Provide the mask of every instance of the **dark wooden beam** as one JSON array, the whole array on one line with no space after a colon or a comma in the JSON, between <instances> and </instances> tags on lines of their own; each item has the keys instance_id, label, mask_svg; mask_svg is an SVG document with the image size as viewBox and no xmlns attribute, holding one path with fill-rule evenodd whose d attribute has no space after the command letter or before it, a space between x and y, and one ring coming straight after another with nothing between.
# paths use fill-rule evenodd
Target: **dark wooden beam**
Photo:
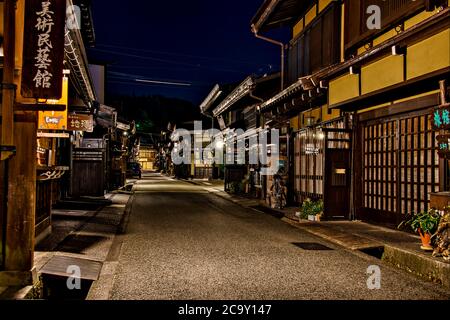
<instances>
[{"instance_id":1,"label":"dark wooden beam","mask_svg":"<svg viewBox=\"0 0 450 320\"><path fill-rule=\"evenodd\" d=\"M52 104L24 104L16 103L14 107L15 112L16 111L65 111L67 107L66 105Z\"/></svg>"},{"instance_id":2,"label":"dark wooden beam","mask_svg":"<svg viewBox=\"0 0 450 320\"><path fill-rule=\"evenodd\" d=\"M436 106L439 104L439 94L431 94L426 96L403 102L391 105L387 107L362 113L358 116L360 121L365 121L385 117L390 116L394 116L402 113L411 112Z\"/></svg>"}]
</instances>

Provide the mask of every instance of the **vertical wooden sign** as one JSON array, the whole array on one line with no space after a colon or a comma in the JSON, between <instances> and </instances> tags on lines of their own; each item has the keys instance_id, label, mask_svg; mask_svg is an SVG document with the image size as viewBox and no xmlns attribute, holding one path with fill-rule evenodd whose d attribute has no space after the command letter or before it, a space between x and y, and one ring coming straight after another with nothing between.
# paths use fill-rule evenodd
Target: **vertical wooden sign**
<instances>
[{"instance_id":1,"label":"vertical wooden sign","mask_svg":"<svg viewBox=\"0 0 450 320\"><path fill-rule=\"evenodd\" d=\"M62 85L65 35L66 0L26 0L25 13L24 45L23 54L23 68L21 90L22 96L26 98L47 99L60 99L62 95Z\"/></svg>"}]
</instances>

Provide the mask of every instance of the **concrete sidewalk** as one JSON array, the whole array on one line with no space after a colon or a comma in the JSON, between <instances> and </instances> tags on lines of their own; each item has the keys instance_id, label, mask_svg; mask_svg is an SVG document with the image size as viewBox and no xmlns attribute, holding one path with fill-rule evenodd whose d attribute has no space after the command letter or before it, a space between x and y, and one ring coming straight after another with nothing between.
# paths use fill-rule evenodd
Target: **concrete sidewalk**
<instances>
[{"instance_id":1,"label":"concrete sidewalk","mask_svg":"<svg viewBox=\"0 0 450 320\"><path fill-rule=\"evenodd\" d=\"M82 202L74 203L73 209L69 203L52 211L52 234L37 244L34 259L34 265L40 278L50 264L53 266L59 262L58 268L63 273L67 271L67 266L63 266L60 262L66 260L70 263L71 260L89 264L97 264L102 270L97 276L98 280L105 267L105 262L113 247L114 241L124 220L124 214L130 195L126 194L115 193L106 195L105 200L110 200L101 202L97 208L90 203L84 207ZM0 300L11 300L40 298L39 287L28 286L24 288L10 288L0 291ZM96 280L94 281L90 291L95 291ZM42 287L42 282L37 285ZM82 276L85 271L81 270ZM110 205L103 206L109 202Z\"/></svg>"},{"instance_id":2,"label":"concrete sidewalk","mask_svg":"<svg viewBox=\"0 0 450 320\"><path fill-rule=\"evenodd\" d=\"M294 215L300 208L290 207L280 210L268 208L263 201L225 193L223 186L223 181L192 181L197 185L201 186L206 190L218 196L250 209L264 212L279 217L284 221L299 229L355 252L369 254L378 258L382 261L395 266L401 269L433 282L438 283L450 289L450 264L441 258L433 258L430 252L425 252L420 249L420 238L412 234L366 223L359 221L333 221L313 222L299 219Z\"/></svg>"}]
</instances>

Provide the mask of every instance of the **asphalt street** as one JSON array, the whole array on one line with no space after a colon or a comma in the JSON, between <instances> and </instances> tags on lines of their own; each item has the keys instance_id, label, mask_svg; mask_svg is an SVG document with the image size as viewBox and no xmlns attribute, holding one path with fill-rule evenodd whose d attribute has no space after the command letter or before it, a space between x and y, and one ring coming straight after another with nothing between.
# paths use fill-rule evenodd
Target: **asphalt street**
<instances>
[{"instance_id":1,"label":"asphalt street","mask_svg":"<svg viewBox=\"0 0 450 320\"><path fill-rule=\"evenodd\" d=\"M201 299L280 299L299 300L346 299L450 299L450 293L442 287L419 279L414 276L387 265L373 257L343 249L298 229L272 216L250 209L246 209L208 192L204 188L186 182L174 180L155 174L145 177L137 183L128 226L123 239L111 295L112 299L182 300ZM367 268L374 265L381 267L380 289L369 289ZM332 250L307 250L300 248L292 243L319 243Z\"/></svg>"}]
</instances>

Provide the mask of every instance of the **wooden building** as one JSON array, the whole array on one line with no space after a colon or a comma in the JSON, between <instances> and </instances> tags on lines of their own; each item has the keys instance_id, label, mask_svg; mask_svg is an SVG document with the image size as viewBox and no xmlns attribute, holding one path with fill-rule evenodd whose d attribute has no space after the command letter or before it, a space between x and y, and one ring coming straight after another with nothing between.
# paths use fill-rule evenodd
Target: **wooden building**
<instances>
[{"instance_id":1,"label":"wooden building","mask_svg":"<svg viewBox=\"0 0 450 320\"><path fill-rule=\"evenodd\" d=\"M233 84L221 87L216 85L200 107L203 114L208 113L212 116L217 119L221 131L224 137L229 134L235 135L236 140L243 140L245 144L245 164L238 164L236 163L224 165L225 191L235 191L237 185L239 185L238 191L261 199L265 199L267 194L267 185L265 177L261 176L261 170L262 166L259 164L249 164L249 158L250 148L254 148L258 146L250 146L249 142L251 138L258 135L265 128L264 123L257 109L258 105L270 97L280 89L280 73L273 73L275 74L260 76L249 76L237 85ZM226 154L230 150L224 150L224 163L227 156ZM234 153L235 159L237 155L237 145L235 145ZM239 134L237 130L243 130Z\"/></svg>"},{"instance_id":2,"label":"wooden building","mask_svg":"<svg viewBox=\"0 0 450 320\"><path fill-rule=\"evenodd\" d=\"M395 227L407 213L425 210L430 207L430 194L448 189L448 163L438 156L436 137L439 133L432 128L433 111L441 103L439 82L450 78L450 32L449 1L420 0L416 1L314 0L266 0L252 20L252 29L256 36L269 30L284 27L292 29L292 39L287 45L287 66L285 70L285 89L261 104L261 112L272 116L274 121L282 122L289 118L295 140L291 171L296 201L301 202L306 197L325 199L325 218L359 219ZM368 29L368 5L378 5L381 10L379 29ZM447 95L448 87L442 87L443 96Z\"/></svg>"},{"instance_id":3,"label":"wooden building","mask_svg":"<svg viewBox=\"0 0 450 320\"><path fill-rule=\"evenodd\" d=\"M139 162L143 171L152 171L156 170L156 163L157 150L154 146L150 145L143 145L141 144L139 148Z\"/></svg>"}]
</instances>

